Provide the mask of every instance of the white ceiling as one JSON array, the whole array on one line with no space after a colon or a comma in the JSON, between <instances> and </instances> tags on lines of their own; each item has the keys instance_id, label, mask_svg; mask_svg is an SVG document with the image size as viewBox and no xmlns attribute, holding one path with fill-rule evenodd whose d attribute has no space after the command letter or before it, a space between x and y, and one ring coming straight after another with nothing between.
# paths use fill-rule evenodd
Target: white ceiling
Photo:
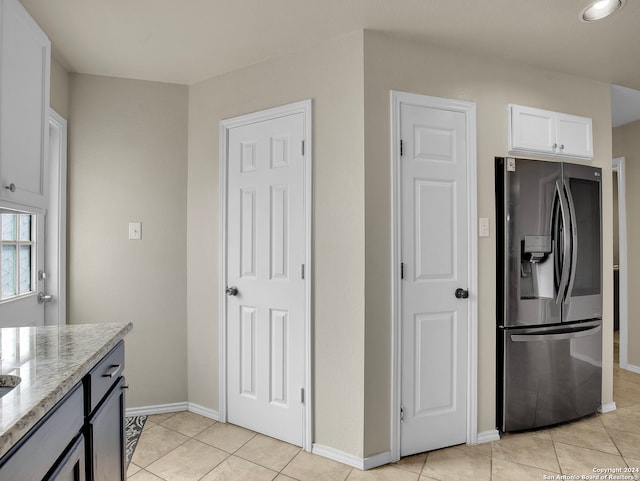
<instances>
[{"instance_id":1,"label":"white ceiling","mask_svg":"<svg viewBox=\"0 0 640 481\"><path fill-rule=\"evenodd\" d=\"M52 40L54 56L71 72L84 73L176 83L189 85L273 57L308 48L326 39L362 29L371 29L431 43L578 75L626 87L612 87L613 125L620 125L640 118L640 91L640 73L640 1L629 0L620 12L600 22L586 24L577 18L589 0L45 0L20 0Z\"/></svg>"},{"instance_id":2,"label":"white ceiling","mask_svg":"<svg viewBox=\"0 0 640 481\"><path fill-rule=\"evenodd\" d=\"M640 1L629 0L620 12L600 22L587 24L577 17L589 0L20 0L52 39L55 56L69 71L186 84L190 84L279 55L307 48L325 39L364 28L379 30L432 43L522 62L551 70L568 72L640 90Z\"/></svg>"}]
</instances>

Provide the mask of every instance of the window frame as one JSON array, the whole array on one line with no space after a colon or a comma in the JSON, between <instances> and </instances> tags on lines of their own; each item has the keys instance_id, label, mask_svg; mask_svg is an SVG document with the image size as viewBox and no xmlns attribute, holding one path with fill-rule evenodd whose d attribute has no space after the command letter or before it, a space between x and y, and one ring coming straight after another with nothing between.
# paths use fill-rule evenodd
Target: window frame
<instances>
[{"instance_id":1,"label":"window frame","mask_svg":"<svg viewBox=\"0 0 640 481\"><path fill-rule=\"evenodd\" d=\"M37 215L33 213L0 209L0 226L1 226L1 217L5 215L14 215L16 233L15 240L2 240L2 229L0 228L0 304L27 297L33 295L37 292L37 282L36 275L37 267L36 263L37 254L36 250L37 238ZM1 253L4 246L14 246L16 250L16 256L14 270L15 293L11 295L5 295L3 291L1 281L2 257ZM20 257L21 247L28 246L30 250L30 269L29 290L21 293L20 284L21 279L20 274L21 255ZM30 240L20 240L20 219L22 215L27 215L31 217L30 222Z\"/></svg>"}]
</instances>

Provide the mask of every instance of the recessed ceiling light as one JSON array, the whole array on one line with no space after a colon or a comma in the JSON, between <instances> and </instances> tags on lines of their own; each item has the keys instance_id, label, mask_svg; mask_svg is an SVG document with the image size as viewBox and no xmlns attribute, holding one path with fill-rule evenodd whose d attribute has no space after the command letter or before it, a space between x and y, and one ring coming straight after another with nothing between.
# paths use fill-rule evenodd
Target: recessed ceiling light
<instances>
[{"instance_id":1,"label":"recessed ceiling light","mask_svg":"<svg viewBox=\"0 0 640 481\"><path fill-rule=\"evenodd\" d=\"M580 14L580 19L586 22L595 21L608 17L623 7L626 0L596 0L588 5Z\"/></svg>"}]
</instances>

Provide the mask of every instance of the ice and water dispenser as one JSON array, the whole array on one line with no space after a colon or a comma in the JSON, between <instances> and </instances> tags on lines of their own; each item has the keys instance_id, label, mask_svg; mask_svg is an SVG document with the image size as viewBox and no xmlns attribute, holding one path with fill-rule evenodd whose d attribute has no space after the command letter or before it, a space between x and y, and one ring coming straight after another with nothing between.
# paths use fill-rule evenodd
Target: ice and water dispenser
<instances>
[{"instance_id":1,"label":"ice and water dispenser","mask_svg":"<svg viewBox=\"0 0 640 481\"><path fill-rule=\"evenodd\" d=\"M521 243L520 297L524 299L547 298L554 298L554 265L552 247L552 237L549 235L525 235Z\"/></svg>"}]
</instances>

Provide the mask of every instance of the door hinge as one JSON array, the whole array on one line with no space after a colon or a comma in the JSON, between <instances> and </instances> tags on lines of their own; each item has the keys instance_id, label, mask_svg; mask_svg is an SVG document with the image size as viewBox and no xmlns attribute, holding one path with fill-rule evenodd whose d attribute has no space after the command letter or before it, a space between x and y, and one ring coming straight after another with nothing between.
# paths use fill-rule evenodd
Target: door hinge
<instances>
[{"instance_id":1,"label":"door hinge","mask_svg":"<svg viewBox=\"0 0 640 481\"><path fill-rule=\"evenodd\" d=\"M304 156L305 154L305 142L303 139L301 142L301 155Z\"/></svg>"},{"instance_id":2,"label":"door hinge","mask_svg":"<svg viewBox=\"0 0 640 481\"><path fill-rule=\"evenodd\" d=\"M401 263L401 279L404 279L404 263Z\"/></svg>"},{"instance_id":3,"label":"door hinge","mask_svg":"<svg viewBox=\"0 0 640 481\"><path fill-rule=\"evenodd\" d=\"M300 388L300 400L301 404L304 404L305 402L305 395L304 388Z\"/></svg>"},{"instance_id":4,"label":"door hinge","mask_svg":"<svg viewBox=\"0 0 640 481\"><path fill-rule=\"evenodd\" d=\"M400 140L400 156L403 156L403 140Z\"/></svg>"},{"instance_id":5,"label":"door hinge","mask_svg":"<svg viewBox=\"0 0 640 481\"><path fill-rule=\"evenodd\" d=\"M305 264L301 264L301 279L304 280L305 278Z\"/></svg>"},{"instance_id":6,"label":"door hinge","mask_svg":"<svg viewBox=\"0 0 640 481\"><path fill-rule=\"evenodd\" d=\"M403 423L404 421L404 406L401 405L400 410L400 422Z\"/></svg>"}]
</instances>

